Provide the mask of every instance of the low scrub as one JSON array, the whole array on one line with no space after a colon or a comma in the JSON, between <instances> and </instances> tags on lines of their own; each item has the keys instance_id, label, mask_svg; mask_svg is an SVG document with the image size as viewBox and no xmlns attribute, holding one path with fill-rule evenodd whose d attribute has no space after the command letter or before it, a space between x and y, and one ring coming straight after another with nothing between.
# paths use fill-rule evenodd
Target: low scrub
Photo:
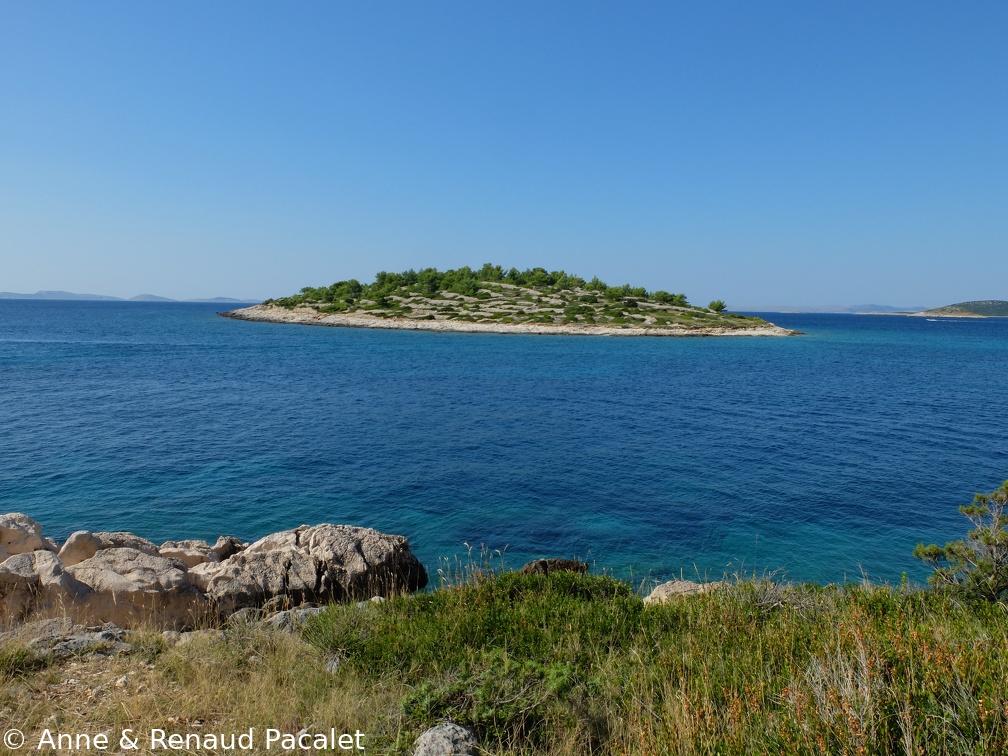
<instances>
[{"instance_id":1,"label":"low scrub","mask_svg":"<svg viewBox=\"0 0 1008 756\"><path fill-rule=\"evenodd\" d=\"M769 752L918 753L998 753L1008 745L1008 642L1008 620L1000 607L963 605L946 594L875 587L780 586L763 580L729 585L705 594L647 608L627 585L606 577L573 575L526 576L511 574L395 601L371 612L336 607L312 625L309 637L314 647L346 660L340 673L355 681L367 676L401 686L400 706L377 736L383 750L399 753L421 730L447 718L472 728L491 753L765 753Z\"/></svg>"},{"instance_id":2,"label":"low scrub","mask_svg":"<svg viewBox=\"0 0 1008 756\"><path fill-rule=\"evenodd\" d=\"M565 573L535 576L474 568L437 590L375 604L333 606L310 622L302 636L290 636L253 624L173 648L154 635L125 657L54 662L43 668L28 651L6 649L0 680L0 711L28 732L58 722L62 730L165 727L168 721L183 729L197 722L206 731L239 731L250 728L361 730L367 734L367 753L406 754L421 731L448 718L475 730L486 754L877 753L996 754L1008 750L1008 616L1000 603L964 601L954 593L873 586L820 587L755 580L726 584L701 595L677 597L662 605L646 605L630 585L608 577Z\"/></svg>"}]
</instances>

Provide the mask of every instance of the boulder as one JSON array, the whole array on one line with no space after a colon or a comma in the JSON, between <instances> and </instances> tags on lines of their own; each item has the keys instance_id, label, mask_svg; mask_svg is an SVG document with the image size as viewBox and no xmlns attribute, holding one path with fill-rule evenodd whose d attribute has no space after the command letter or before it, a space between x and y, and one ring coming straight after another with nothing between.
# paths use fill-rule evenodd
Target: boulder
<instances>
[{"instance_id":1,"label":"boulder","mask_svg":"<svg viewBox=\"0 0 1008 756\"><path fill-rule=\"evenodd\" d=\"M55 633L38 636L27 644L29 648L42 655L50 655L62 659L90 655L115 656L132 651L135 646L124 641L125 633L118 628L111 629L85 628L74 627L74 631L67 633Z\"/></svg>"},{"instance_id":2,"label":"boulder","mask_svg":"<svg viewBox=\"0 0 1008 756\"><path fill-rule=\"evenodd\" d=\"M206 601L202 592L190 580L182 564L176 561L128 547L114 547L100 550L92 557L67 568L67 572L94 591L88 602L88 613L102 622L112 622L122 627L150 624L165 629L180 629L189 628L206 616Z\"/></svg>"},{"instance_id":3,"label":"boulder","mask_svg":"<svg viewBox=\"0 0 1008 756\"><path fill-rule=\"evenodd\" d=\"M211 562L207 561L199 564L194 567L189 568L187 573L190 581L202 591L206 592L209 586L211 579L218 573L222 565L218 562Z\"/></svg>"},{"instance_id":4,"label":"boulder","mask_svg":"<svg viewBox=\"0 0 1008 756\"><path fill-rule=\"evenodd\" d=\"M220 558L206 541L198 540L185 540L181 541L169 541L162 544L158 549L159 553L163 557L180 561L190 568L194 567L205 562L219 562Z\"/></svg>"},{"instance_id":5,"label":"boulder","mask_svg":"<svg viewBox=\"0 0 1008 756\"><path fill-rule=\"evenodd\" d=\"M544 558L531 561L527 563L519 570L519 574L528 575L546 575L557 572L573 572L579 574L583 574L588 570L589 565L583 562L556 558Z\"/></svg>"},{"instance_id":6,"label":"boulder","mask_svg":"<svg viewBox=\"0 0 1008 756\"><path fill-rule=\"evenodd\" d=\"M58 548L54 542L42 536L42 527L35 521L22 513L9 513L0 516L0 562L4 561L11 556L42 550L56 552Z\"/></svg>"},{"instance_id":7,"label":"boulder","mask_svg":"<svg viewBox=\"0 0 1008 756\"><path fill-rule=\"evenodd\" d=\"M319 615L325 611L325 607L309 607L307 608L301 608L285 610L272 615L264 621L267 626L288 633L294 633L304 627L310 618Z\"/></svg>"},{"instance_id":8,"label":"boulder","mask_svg":"<svg viewBox=\"0 0 1008 756\"><path fill-rule=\"evenodd\" d=\"M112 622L124 628L151 624L163 630L186 630L205 620L229 615L240 608L269 606L284 610L296 607L303 613L307 604L393 595L423 588L427 582L426 571L410 551L406 538L368 529L339 525L304 526L268 536L250 546L232 537L220 537L212 547L205 541L166 542L161 548L129 532L74 532L56 555L56 544L41 537L41 527L22 514L2 517L6 545L0 563L0 620L13 624L25 622L32 617L61 614L85 625ZM6 548L21 549L32 545L41 547L32 551L11 554ZM291 625L303 622L302 614L290 614ZM76 638L68 647L84 642Z\"/></svg>"},{"instance_id":9,"label":"boulder","mask_svg":"<svg viewBox=\"0 0 1008 756\"><path fill-rule=\"evenodd\" d=\"M58 552L65 567L73 566L90 558L100 551L113 548L129 548L153 556L159 556L158 547L153 543L128 532L102 532L94 533L84 530L73 532Z\"/></svg>"},{"instance_id":10,"label":"boulder","mask_svg":"<svg viewBox=\"0 0 1008 756\"><path fill-rule=\"evenodd\" d=\"M225 560L247 548L249 544L231 536L220 536L213 547L211 547L211 552L216 555L219 561Z\"/></svg>"},{"instance_id":11,"label":"boulder","mask_svg":"<svg viewBox=\"0 0 1008 756\"><path fill-rule=\"evenodd\" d=\"M371 529L342 525L324 524L312 527L304 525L296 529L272 534L218 564L204 563L190 571L193 581L205 589L210 600L221 614L226 615L246 606L260 606L276 596L287 597L293 607L307 602L320 603L401 594L427 586L427 576L423 567L410 550L407 539L402 536L383 534Z\"/></svg>"},{"instance_id":12,"label":"boulder","mask_svg":"<svg viewBox=\"0 0 1008 756\"><path fill-rule=\"evenodd\" d=\"M416 740L414 756L479 756L479 751L477 742L473 733L466 728L451 722L446 722L427 730Z\"/></svg>"},{"instance_id":13,"label":"boulder","mask_svg":"<svg viewBox=\"0 0 1008 756\"><path fill-rule=\"evenodd\" d=\"M62 616L50 618L30 620L13 626L7 630L0 632L0 644L7 641L21 642L30 641L38 637L59 634L71 634L77 627L69 617Z\"/></svg>"},{"instance_id":14,"label":"boulder","mask_svg":"<svg viewBox=\"0 0 1008 756\"><path fill-rule=\"evenodd\" d=\"M0 620L8 623L25 621L29 615L68 611L82 602L87 602L91 594L90 589L65 571L57 555L48 550L38 550L33 552L17 554L0 563Z\"/></svg>"},{"instance_id":15,"label":"boulder","mask_svg":"<svg viewBox=\"0 0 1008 756\"><path fill-rule=\"evenodd\" d=\"M664 603L674 596L686 596L705 593L719 585L721 582L702 583L686 580L672 580L657 586L644 600L645 605Z\"/></svg>"},{"instance_id":16,"label":"boulder","mask_svg":"<svg viewBox=\"0 0 1008 756\"><path fill-rule=\"evenodd\" d=\"M191 568L207 562L216 563L227 559L245 549L249 545L231 536L221 536L213 546L202 540L169 541L162 544L159 548L160 555L169 558L178 559Z\"/></svg>"}]
</instances>

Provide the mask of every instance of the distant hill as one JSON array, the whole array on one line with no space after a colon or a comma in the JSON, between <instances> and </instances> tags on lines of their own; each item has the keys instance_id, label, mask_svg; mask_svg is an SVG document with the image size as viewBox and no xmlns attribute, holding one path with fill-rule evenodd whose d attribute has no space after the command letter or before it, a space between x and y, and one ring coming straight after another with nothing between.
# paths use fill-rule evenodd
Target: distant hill
<instances>
[{"instance_id":1,"label":"distant hill","mask_svg":"<svg viewBox=\"0 0 1008 756\"><path fill-rule=\"evenodd\" d=\"M194 299L183 300L186 302L217 303L245 303L259 300L240 299L225 297L212 297L214 298Z\"/></svg>"},{"instance_id":2,"label":"distant hill","mask_svg":"<svg viewBox=\"0 0 1008 756\"><path fill-rule=\"evenodd\" d=\"M921 306L895 306L872 304L850 306L845 312L855 313L859 314L868 313L918 312L926 309Z\"/></svg>"},{"instance_id":3,"label":"distant hill","mask_svg":"<svg viewBox=\"0 0 1008 756\"><path fill-rule=\"evenodd\" d=\"M99 301L123 301L122 298L102 295L84 294L62 291L39 291L33 294L24 294L9 292L0 292L0 299L20 299L43 300L76 300Z\"/></svg>"},{"instance_id":4,"label":"distant hill","mask_svg":"<svg viewBox=\"0 0 1008 756\"><path fill-rule=\"evenodd\" d=\"M918 315L927 316L950 317L1008 317L1008 301L1000 300L981 300L977 301L970 301L953 304L917 313Z\"/></svg>"},{"instance_id":5,"label":"distant hill","mask_svg":"<svg viewBox=\"0 0 1008 756\"><path fill-rule=\"evenodd\" d=\"M801 306L783 305L756 307L739 307L737 311L752 312L808 313L829 314L855 314L878 313L914 313L924 310L924 306L898 306L874 304L865 304L852 306L836 305L812 306Z\"/></svg>"},{"instance_id":6,"label":"distant hill","mask_svg":"<svg viewBox=\"0 0 1008 756\"><path fill-rule=\"evenodd\" d=\"M142 294L126 299L119 297L62 291L39 291L33 294L29 294L9 292L0 292L0 299L31 300L86 301L117 301L146 302L179 302L180 300L149 294ZM260 301L249 299L239 299L228 297L214 297L183 300L187 302L200 303L246 303Z\"/></svg>"}]
</instances>

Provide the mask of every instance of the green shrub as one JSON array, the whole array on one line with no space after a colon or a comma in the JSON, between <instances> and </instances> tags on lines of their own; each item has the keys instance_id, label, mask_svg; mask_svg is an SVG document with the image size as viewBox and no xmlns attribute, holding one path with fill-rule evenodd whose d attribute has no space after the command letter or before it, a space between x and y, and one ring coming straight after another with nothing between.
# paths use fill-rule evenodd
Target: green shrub
<instances>
[{"instance_id":1,"label":"green shrub","mask_svg":"<svg viewBox=\"0 0 1008 756\"><path fill-rule=\"evenodd\" d=\"M663 290L659 290L652 293L650 298L658 303L683 307L688 306L687 296L684 293L672 294Z\"/></svg>"},{"instance_id":2,"label":"green shrub","mask_svg":"<svg viewBox=\"0 0 1008 756\"><path fill-rule=\"evenodd\" d=\"M969 519L974 527L964 539L948 542L945 546L917 544L913 555L935 568L929 582L936 587L961 591L968 597L994 602L1008 598L1008 517L1005 510L1008 505L1008 479L998 489L989 494L976 494L972 505L959 506L959 511Z\"/></svg>"}]
</instances>

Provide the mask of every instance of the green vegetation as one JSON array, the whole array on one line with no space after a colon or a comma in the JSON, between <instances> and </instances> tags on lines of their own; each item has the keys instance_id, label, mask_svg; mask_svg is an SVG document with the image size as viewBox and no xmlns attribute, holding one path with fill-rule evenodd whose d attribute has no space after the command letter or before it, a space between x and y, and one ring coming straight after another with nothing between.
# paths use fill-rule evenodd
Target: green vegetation
<instances>
[{"instance_id":1,"label":"green vegetation","mask_svg":"<svg viewBox=\"0 0 1008 756\"><path fill-rule=\"evenodd\" d=\"M327 287L305 287L296 295L267 301L287 308L301 304L330 304L345 309L364 301L377 303L391 296L406 298L414 294L430 297L445 293L476 297L480 294L505 294L505 288L493 284L506 284L512 287L528 288L547 294L580 290L598 293L613 302L628 297L647 299L653 296L657 303L689 306L685 295L658 291L650 295L643 287L611 286L596 277L587 282L582 278L562 271L549 272L540 267L521 271L513 267L505 271L502 266L486 263L477 271L467 266L442 272L434 268L427 268L419 271L409 270L402 273L379 272L372 284L364 285L354 279L337 282Z\"/></svg>"},{"instance_id":2,"label":"green vegetation","mask_svg":"<svg viewBox=\"0 0 1008 756\"><path fill-rule=\"evenodd\" d=\"M701 595L674 597L666 604L646 606L629 585L608 577L567 573L533 576L476 568L434 591L373 604L333 606L309 624L302 639L258 625L238 625L173 648L154 635L136 652L115 658L57 661L39 670L23 650L7 656L18 678L0 675L0 711L28 733L58 724L63 730L167 727L180 731L231 732L273 726L292 733L304 728L365 731L369 754L409 754L420 731L447 718L474 729L486 754L600 755L818 753L998 754L1008 749L1008 618L1002 604L959 601L954 593L863 585L846 586L784 585L761 579L728 583Z\"/></svg>"},{"instance_id":3,"label":"green vegetation","mask_svg":"<svg viewBox=\"0 0 1008 756\"><path fill-rule=\"evenodd\" d=\"M935 571L929 580L934 587L959 593L969 599L978 599L993 602L1008 599L1008 513L1008 479L998 489L989 494L976 494L973 504L960 506L959 510L974 526L965 539L950 542L943 546L918 544L914 552L915 556L930 564Z\"/></svg>"},{"instance_id":4,"label":"green vegetation","mask_svg":"<svg viewBox=\"0 0 1008 756\"><path fill-rule=\"evenodd\" d=\"M709 303L708 308L712 311L719 313L724 312L727 307L724 301L720 300L714 300Z\"/></svg>"},{"instance_id":5,"label":"green vegetation","mask_svg":"<svg viewBox=\"0 0 1008 756\"><path fill-rule=\"evenodd\" d=\"M965 539L942 546L918 546L917 555L936 566L933 591L908 586L790 584L755 578L729 580L699 594L672 596L664 603L645 604L632 586L611 577L563 572L530 576L505 570L491 559L439 569L439 590L374 602L331 606L293 636L262 623L231 622L173 647L161 634L136 630L128 636L134 650L121 656L57 659L9 641L0 645L0 712L28 734L56 725L65 733L168 728L173 731L238 732L273 726L285 732L365 732L368 753L409 755L420 732L447 719L473 729L483 754L529 756L720 754L1004 754L1008 750L1008 615L1005 611L1008 481L961 509L974 526Z\"/></svg>"},{"instance_id":6,"label":"green vegetation","mask_svg":"<svg viewBox=\"0 0 1008 756\"><path fill-rule=\"evenodd\" d=\"M529 577L506 572L362 611L352 607L333 608L312 625L307 638L322 654L344 660L336 679L358 687L362 679L399 690L398 707L376 720L376 751L405 753L418 732L446 718L473 728L490 753L610 754L707 753L997 753L1008 747L1008 643L1008 619L1000 608L962 605L947 594L864 586L782 586L766 581L748 581L647 608L627 585L606 577L559 574Z\"/></svg>"},{"instance_id":7,"label":"green vegetation","mask_svg":"<svg viewBox=\"0 0 1008 756\"><path fill-rule=\"evenodd\" d=\"M926 311L920 314L925 315L948 316L977 315L991 317L1008 317L1008 301L998 300L983 300L979 301L971 301L958 303Z\"/></svg>"},{"instance_id":8,"label":"green vegetation","mask_svg":"<svg viewBox=\"0 0 1008 756\"><path fill-rule=\"evenodd\" d=\"M305 287L296 295L269 300L265 304L286 308L307 307L324 314L357 313L373 317L424 320L462 320L469 322L624 325L660 330L713 327L724 327L736 330L766 325L761 319L724 314L724 302L716 300L709 309L690 305L685 294L624 285L610 285L596 277L588 280L564 271L549 271L538 267L522 271L488 263L477 269L466 267L444 271L430 268L399 273L379 272L373 283L365 285L356 280L339 281L324 287Z\"/></svg>"},{"instance_id":9,"label":"green vegetation","mask_svg":"<svg viewBox=\"0 0 1008 756\"><path fill-rule=\"evenodd\" d=\"M37 656L30 650L18 645L11 645L0 649L0 683L7 682L17 677L25 676L42 669L48 666L48 660L44 657Z\"/></svg>"}]
</instances>

